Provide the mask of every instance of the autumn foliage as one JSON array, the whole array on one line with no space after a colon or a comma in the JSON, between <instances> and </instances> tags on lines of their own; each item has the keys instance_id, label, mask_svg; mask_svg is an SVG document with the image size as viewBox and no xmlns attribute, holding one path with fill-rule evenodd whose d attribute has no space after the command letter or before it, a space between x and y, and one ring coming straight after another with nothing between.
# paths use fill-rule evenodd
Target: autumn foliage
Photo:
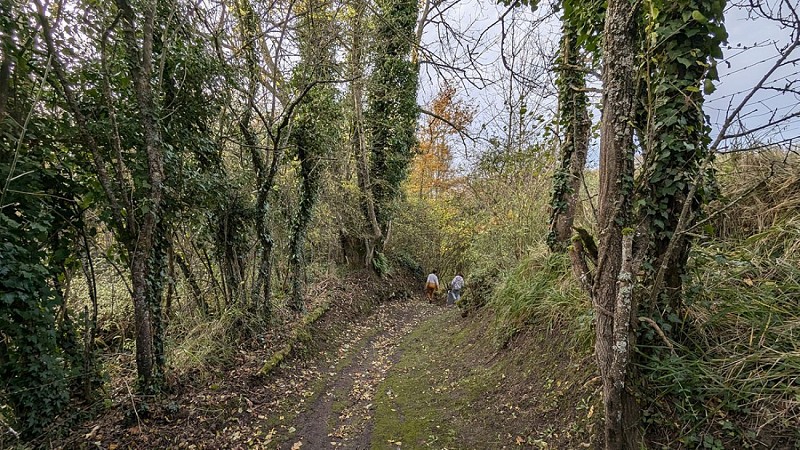
<instances>
[{"instance_id":1,"label":"autumn foliage","mask_svg":"<svg viewBox=\"0 0 800 450\"><path fill-rule=\"evenodd\" d=\"M435 199L458 183L458 178L454 172L452 148L453 144L458 137L472 121L476 111L458 98L458 92L452 84L445 83L431 103L431 113L423 120L418 133L418 153L413 160L411 173L407 185L408 194L421 200L428 199Z\"/></svg>"}]
</instances>

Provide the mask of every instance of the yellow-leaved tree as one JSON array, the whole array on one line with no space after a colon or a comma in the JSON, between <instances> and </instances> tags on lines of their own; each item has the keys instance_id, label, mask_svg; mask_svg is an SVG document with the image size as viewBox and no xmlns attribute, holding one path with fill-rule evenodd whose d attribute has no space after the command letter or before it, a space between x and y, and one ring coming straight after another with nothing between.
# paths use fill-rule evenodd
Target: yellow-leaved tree
<instances>
[{"instance_id":1,"label":"yellow-leaved tree","mask_svg":"<svg viewBox=\"0 0 800 450\"><path fill-rule=\"evenodd\" d=\"M446 82L429 105L417 134L417 153L412 162L409 176L404 187L408 201L396 221L393 246L428 270L437 269L447 277L464 268L463 254L469 241L465 236L471 235L472 224L465 220L468 216L463 214L466 191L465 178L457 174L454 168L453 146L460 144L459 134L463 133L474 117L474 109L459 98L457 88Z\"/></svg>"},{"instance_id":2,"label":"yellow-leaved tree","mask_svg":"<svg viewBox=\"0 0 800 450\"><path fill-rule=\"evenodd\" d=\"M412 168L407 185L407 192L409 196L422 200L440 197L451 188L457 180L452 168L452 154L450 146L452 141L471 123L474 117L474 110L458 98L458 92L452 84L445 82L430 105L431 109L430 113L424 121L418 133L418 152L412 163Z\"/></svg>"}]
</instances>

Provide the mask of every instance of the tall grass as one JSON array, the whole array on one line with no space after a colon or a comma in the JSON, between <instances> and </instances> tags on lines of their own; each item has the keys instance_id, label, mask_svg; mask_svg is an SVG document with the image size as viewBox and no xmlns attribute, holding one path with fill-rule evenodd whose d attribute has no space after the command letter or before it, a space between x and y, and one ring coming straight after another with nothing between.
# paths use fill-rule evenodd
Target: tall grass
<instances>
[{"instance_id":1,"label":"tall grass","mask_svg":"<svg viewBox=\"0 0 800 450\"><path fill-rule=\"evenodd\" d=\"M722 158L720 162L718 179L721 189L722 198L712 206L712 211L716 210L717 218L713 223L715 228L714 236L722 240L745 239L775 226L779 226L784 221L800 214L800 155L782 150L773 149L759 152L735 154Z\"/></svg>"},{"instance_id":2,"label":"tall grass","mask_svg":"<svg viewBox=\"0 0 800 450\"><path fill-rule=\"evenodd\" d=\"M497 344L504 345L516 334L528 327L550 331L564 331L573 342L576 349L580 351L589 350L593 337L592 328L593 312L588 297L572 274L568 257L563 254L551 254L543 244L534 250L515 267L504 276L491 295L488 305L494 313L494 335Z\"/></svg>"},{"instance_id":3,"label":"tall grass","mask_svg":"<svg viewBox=\"0 0 800 450\"><path fill-rule=\"evenodd\" d=\"M689 447L731 448L745 445L790 448L800 441L800 158L780 151L723 160L722 188L725 198L739 202L716 205L713 238L695 246L692 252L685 288L685 306L673 354L664 347L645 349L642 369L647 378L650 400L644 410L654 432L666 425L676 429L679 443Z\"/></svg>"},{"instance_id":4,"label":"tall grass","mask_svg":"<svg viewBox=\"0 0 800 450\"><path fill-rule=\"evenodd\" d=\"M670 413L682 418L683 428L680 433L688 445L703 437L699 430L720 430L728 427L729 438L756 441L765 428L770 437L798 438L796 429L800 423L800 302L800 267L798 261L763 255L764 247L717 245L695 248L690 275L693 280L687 290L687 307L683 321L685 341L677 344L675 356L665 352L651 353L644 369L655 400L668 398Z\"/></svg>"},{"instance_id":5,"label":"tall grass","mask_svg":"<svg viewBox=\"0 0 800 450\"><path fill-rule=\"evenodd\" d=\"M167 360L172 371L179 376L199 369L202 372L216 370L230 362L234 353L242 339L243 335L254 335L253 331L246 331L259 319L250 315L239 308L230 307L223 310L217 317L209 318L198 316L186 316L172 323L170 333L167 338Z\"/></svg>"}]
</instances>

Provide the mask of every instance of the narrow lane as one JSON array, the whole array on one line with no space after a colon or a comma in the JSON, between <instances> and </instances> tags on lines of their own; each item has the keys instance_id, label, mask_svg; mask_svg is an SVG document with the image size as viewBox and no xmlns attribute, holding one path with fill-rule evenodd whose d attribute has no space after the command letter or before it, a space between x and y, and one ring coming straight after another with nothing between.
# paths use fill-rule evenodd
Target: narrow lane
<instances>
[{"instance_id":1,"label":"narrow lane","mask_svg":"<svg viewBox=\"0 0 800 450\"><path fill-rule=\"evenodd\" d=\"M400 358L398 347L403 338L422 322L434 315L443 312L441 308L415 300L385 304L379 306L373 314L358 323L352 325L341 335L342 341L337 351L326 355L308 368L321 375L318 384L321 389L307 407L302 409L285 428L293 431L291 438L285 441L281 448L340 449L369 449L375 409L374 400L377 388L393 365Z\"/></svg>"}]
</instances>

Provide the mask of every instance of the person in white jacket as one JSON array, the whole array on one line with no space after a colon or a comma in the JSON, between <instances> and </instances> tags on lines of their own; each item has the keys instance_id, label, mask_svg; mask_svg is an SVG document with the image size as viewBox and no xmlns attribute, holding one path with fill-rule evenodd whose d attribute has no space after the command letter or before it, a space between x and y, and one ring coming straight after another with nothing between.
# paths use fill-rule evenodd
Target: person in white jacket
<instances>
[{"instance_id":1,"label":"person in white jacket","mask_svg":"<svg viewBox=\"0 0 800 450\"><path fill-rule=\"evenodd\" d=\"M464 280L460 273L457 273L453 279L450 284L450 293L448 296L447 306L451 306L460 300L461 292L464 287Z\"/></svg>"},{"instance_id":2,"label":"person in white jacket","mask_svg":"<svg viewBox=\"0 0 800 450\"><path fill-rule=\"evenodd\" d=\"M428 298L429 303L433 303L434 294L439 288L439 280L437 274L437 270L433 270L428 276L426 282L425 289L425 293L427 300Z\"/></svg>"}]
</instances>

